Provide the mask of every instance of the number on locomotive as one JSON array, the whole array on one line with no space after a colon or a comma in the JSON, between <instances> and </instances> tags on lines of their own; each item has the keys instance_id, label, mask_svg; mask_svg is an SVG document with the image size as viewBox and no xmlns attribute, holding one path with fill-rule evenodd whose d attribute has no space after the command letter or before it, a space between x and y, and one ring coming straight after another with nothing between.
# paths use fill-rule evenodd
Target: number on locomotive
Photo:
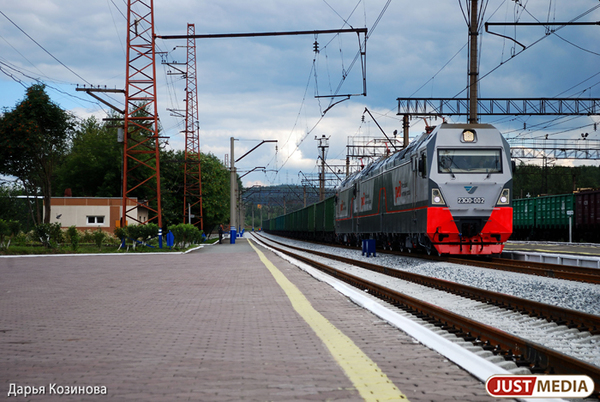
<instances>
[{"instance_id":1,"label":"number on locomotive","mask_svg":"<svg viewBox=\"0 0 600 402\"><path fill-rule=\"evenodd\" d=\"M460 204L484 204L485 202L485 198L483 197L459 197L456 201Z\"/></svg>"}]
</instances>

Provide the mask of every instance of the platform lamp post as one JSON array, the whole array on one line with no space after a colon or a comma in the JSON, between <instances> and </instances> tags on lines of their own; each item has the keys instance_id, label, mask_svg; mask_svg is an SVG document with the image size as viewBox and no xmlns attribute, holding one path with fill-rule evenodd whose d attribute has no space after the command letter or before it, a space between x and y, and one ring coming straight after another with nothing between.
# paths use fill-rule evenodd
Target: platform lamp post
<instances>
[{"instance_id":1,"label":"platform lamp post","mask_svg":"<svg viewBox=\"0 0 600 402\"><path fill-rule=\"evenodd\" d=\"M260 146L265 143L273 142L277 143L277 140L264 140L239 158L235 160L234 153L234 143L235 139L234 137L230 137L230 178L230 244L235 244L235 239L237 235L236 229L239 225L237 221L236 213L237 209L236 206L238 198L237 177L235 163L239 161L252 152ZM259 169L260 168L254 168L254 169L246 173L247 174L254 170Z\"/></svg>"}]
</instances>

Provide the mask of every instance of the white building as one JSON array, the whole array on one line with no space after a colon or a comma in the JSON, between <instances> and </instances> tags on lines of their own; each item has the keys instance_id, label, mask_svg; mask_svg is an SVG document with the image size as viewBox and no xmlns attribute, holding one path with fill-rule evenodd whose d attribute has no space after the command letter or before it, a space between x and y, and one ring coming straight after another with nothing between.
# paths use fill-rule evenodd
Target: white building
<instances>
[{"instance_id":1,"label":"white building","mask_svg":"<svg viewBox=\"0 0 600 402\"><path fill-rule=\"evenodd\" d=\"M119 226L122 214L122 198L112 197L52 197L51 202L51 212L50 223L60 223L62 228L67 228L74 225L80 230L94 230L98 228L111 233ZM146 222L148 219L148 209L141 207L135 207L135 202L130 200L128 205L135 208L127 215L136 216L140 222ZM138 222L128 220L126 224L131 225L138 224Z\"/></svg>"}]
</instances>

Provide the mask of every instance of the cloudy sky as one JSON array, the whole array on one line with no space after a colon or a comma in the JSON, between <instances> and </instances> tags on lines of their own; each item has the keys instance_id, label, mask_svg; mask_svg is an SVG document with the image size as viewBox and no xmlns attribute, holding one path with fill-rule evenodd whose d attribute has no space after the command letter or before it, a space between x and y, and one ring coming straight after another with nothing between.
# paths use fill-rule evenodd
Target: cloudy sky
<instances>
[{"instance_id":1,"label":"cloudy sky","mask_svg":"<svg viewBox=\"0 0 600 402\"><path fill-rule=\"evenodd\" d=\"M199 120L202 152L210 152L223 160L229 152L230 137L236 138L235 153L237 158L263 140L278 139L277 147L266 143L238 163L240 172L266 166L267 172L254 172L244 177L244 185L299 184L303 173L307 178L317 173L316 162L318 154L316 137L330 137L329 164L343 164L349 139L358 136L382 136L370 116L361 119L366 106L388 134L401 129L401 120L397 115L397 97L464 97L467 83L467 27L462 10L468 1L430 0L419 2L403 0L185 0L178 1L154 0L156 34L161 35L185 34L188 23L195 23L196 33L223 33L367 28L367 96L355 96L330 108L331 99L314 96L362 93L362 71L360 63L352 63L359 49L357 34L197 40ZM0 106L11 108L24 97L25 88L39 80L45 83L52 100L81 117L105 117L107 108L75 89L77 85L105 85L109 88L124 88L126 68L126 0L0 0ZM600 34L598 26L567 27L551 32L542 27L498 27L495 31L514 38L527 47L524 51L512 41L485 33L481 36L481 74L480 97L600 97ZM484 21L525 22L600 21L600 4L595 0L488 0ZM593 123L600 121L597 117L528 117L484 117L481 121L495 124L508 138L534 138L550 134L554 139L574 138L587 131L590 139L599 139ZM157 58L158 114L171 148L184 148L183 122L166 109L184 109L184 79L168 73L171 69ZM157 40L157 47L167 61L186 62L185 41ZM411 121L411 138L422 132L425 123L418 119ZM115 95L110 101L122 106L123 99ZM452 122L465 122L465 117L453 117ZM315 39L319 45L319 54L313 51Z\"/></svg>"}]
</instances>

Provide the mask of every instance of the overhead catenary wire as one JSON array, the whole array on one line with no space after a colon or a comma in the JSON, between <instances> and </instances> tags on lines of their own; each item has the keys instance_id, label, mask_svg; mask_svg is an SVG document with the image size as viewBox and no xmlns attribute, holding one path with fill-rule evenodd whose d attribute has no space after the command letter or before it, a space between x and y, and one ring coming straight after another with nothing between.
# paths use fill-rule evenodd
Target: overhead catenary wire
<instances>
[{"instance_id":1,"label":"overhead catenary wire","mask_svg":"<svg viewBox=\"0 0 600 402\"><path fill-rule=\"evenodd\" d=\"M280 169L282 169L292 156L299 148L304 141L318 126L325 116L323 111L316 123L309 129L308 129L303 137L277 170L276 175L277 176ZM360 50L359 50L351 63L343 76L334 93L334 96L338 94L347 76L350 72L361 54ZM307 85L298 116L300 116L304 107L306 98L306 92L311 79L315 74L315 80L317 80L315 67L316 63L314 59L313 61L309 78L309 82ZM388 0L379 15L370 31L365 34L365 44L367 39L376 27L392 0ZM351 12L350 16L356 11L361 0L360 0ZM344 22L345 25L352 26L347 22L349 18L345 19L340 17ZM330 109L334 102L332 97L332 99L326 111ZM293 132L293 129L292 131L285 144L287 144ZM322 49L329 45L333 39L332 39ZM293 127L297 126L298 117ZM331 8L331 6L324 0L323 1Z\"/></svg>"},{"instance_id":2,"label":"overhead catenary wire","mask_svg":"<svg viewBox=\"0 0 600 402\"><path fill-rule=\"evenodd\" d=\"M8 17L5 13L0 10L0 14L1 14L12 24L39 47L45 52L49 55L60 64L80 79L90 85L92 84L65 64L61 61L55 56L51 53L43 46L33 38L18 25Z\"/></svg>"}]
</instances>

